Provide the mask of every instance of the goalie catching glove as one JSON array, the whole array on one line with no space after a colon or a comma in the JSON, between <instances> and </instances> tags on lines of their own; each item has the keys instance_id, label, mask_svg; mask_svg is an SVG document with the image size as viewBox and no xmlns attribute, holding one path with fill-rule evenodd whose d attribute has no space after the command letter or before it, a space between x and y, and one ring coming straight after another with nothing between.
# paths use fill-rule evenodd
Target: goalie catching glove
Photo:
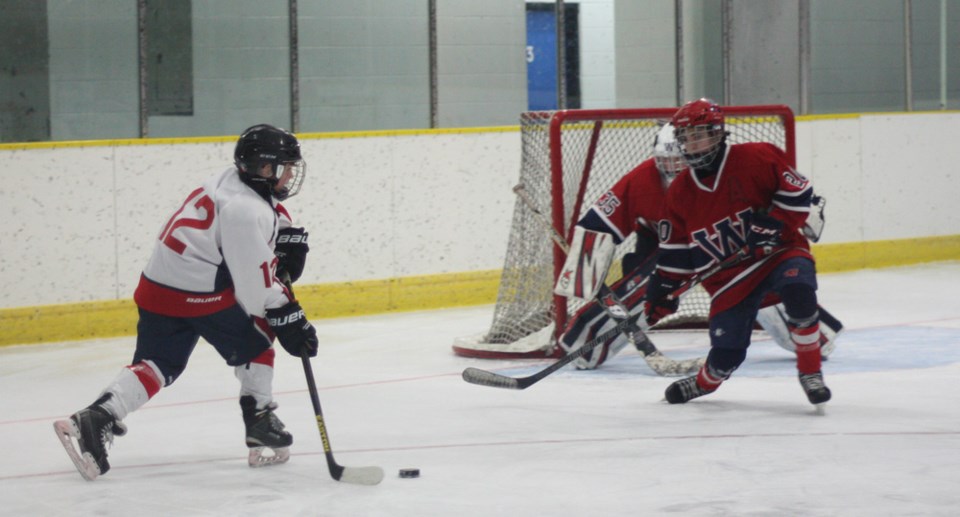
<instances>
[{"instance_id":1,"label":"goalie catching glove","mask_svg":"<svg viewBox=\"0 0 960 517\"><path fill-rule=\"evenodd\" d=\"M558 278L554 292L558 295L570 298L576 298L587 300L593 299L607 275L608 270L613 260L615 245L610 234L587 230L580 226L576 226L571 246L564 265Z\"/></svg>"},{"instance_id":2,"label":"goalie catching glove","mask_svg":"<svg viewBox=\"0 0 960 517\"><path fill-rule=\"evenodd\" d=\"M305 267L306 256L309 251L308 234L303 228L286 228L279 231L274 252L278 259L277 276L283 278L283 274L288 274L291 282L296 282L301 276Z\"/></svg>"},{"instance_id":3,"label":"goalie catching glove","mask_svg":"<svg viewBox=\"0 0 960 517\"><path fill-rule=\"evenodd\" d=\"M318 340L315 328L306 318L303 310L298 302L293 301L279 308L266 310L266 319L281 345L289 354L299 357L305 349L309 357L317 356Z\"/></svg>"}]
</instances>

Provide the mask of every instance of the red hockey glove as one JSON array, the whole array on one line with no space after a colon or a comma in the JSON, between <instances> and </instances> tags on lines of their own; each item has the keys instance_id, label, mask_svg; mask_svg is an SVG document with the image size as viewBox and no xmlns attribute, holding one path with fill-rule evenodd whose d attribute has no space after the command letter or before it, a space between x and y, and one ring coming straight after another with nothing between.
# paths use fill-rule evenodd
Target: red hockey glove
<instances>
[{"instance_id":1,"label":"red hockey glove","mask_svg":"<svg viewBox=\"0 0 960 517\"><path fill-rule=\"evenodd\" d=\"M775 247L779 247L782 243L782 238L781 234L783 227L783 223L777 219L764 214L754 214L749 225L746 237L746 245L753 256L757 258L761 258L771 253Z\"/></svg>"},{"instance_id":2,"label":"red hockey glove","mask_svg":"<svg viewBox=\"0 0 960 517\"><path fill-rule=\"evenodd\" d=\"M652 326L665 317L676 312L679 305L679 299L668 298L671 293L679 287L679 281L664 278L656 273L650 276L644 300L643 308L647 324Z\"/></svg>"},{"instance_id":3,"label":"red hockey glove","mask_svg":"<svg viewBox=\"0 0 960 517\"><path fill-rule=\"evenodd\" d=\"M318 347L318 340L315 329L306 318L303 310L298 302L294 301L279 308L266 310L266 319L281 345L289 353L297 357L301 356L302 350L306 350L310 358L316 356Z\"/></svg>"},{"instance_id":4,"label":"red hockey glove","mask_svg":"<svg viewBox=\"0 0 960 517\"><path fill-rule=\"evenodd\" d=\"M305 266L306 257L309 250L308 241L308 233L302 228L285 228L278 232L275 250L275 254L278 258L277 276L283 278L284 273L289 274L290 282L296 282L301 276Z\"/></svg>"}]
</instances>

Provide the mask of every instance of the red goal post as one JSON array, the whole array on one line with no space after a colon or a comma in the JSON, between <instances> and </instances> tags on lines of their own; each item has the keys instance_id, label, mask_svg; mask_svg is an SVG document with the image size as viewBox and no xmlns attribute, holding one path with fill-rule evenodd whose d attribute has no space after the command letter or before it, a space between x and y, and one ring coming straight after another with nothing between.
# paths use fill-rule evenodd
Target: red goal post
<instances>
[{"instance_id":1,"label":"red goal post","mask_svg":"<svg viewBox=\"0 0 960 517\"><path fill-rule=\"evenodd\" d=\"M576 223L595 200L624 175L652 155L655 135L660 126L671 118L677 108L574 110L527 112L521 115L522 156L519 182L533 199L539 211L550 217L553 227L569 241ZM562 353L555 341L569 318L581 305L553 294L553 286L565 260L565 252L553 243L548 232L525 204L518 199L515 205L507 250L491 327L484 333L456 339L453 348L456 354L469 357L495 358L552 357ZM754 106L723 106L729 144L760 141L772 143L784 150L791 165L796 166L795 130L794 115L786 105L758 105ZM680 309L672 318L664 320L658 327L704 325L709 309L709 295L701 289L693 291L682 299ZM634 247L632 237L619 247L614 267L606 281L610 284L619 277L619 258Z\"/></svg>"}]
</instances>

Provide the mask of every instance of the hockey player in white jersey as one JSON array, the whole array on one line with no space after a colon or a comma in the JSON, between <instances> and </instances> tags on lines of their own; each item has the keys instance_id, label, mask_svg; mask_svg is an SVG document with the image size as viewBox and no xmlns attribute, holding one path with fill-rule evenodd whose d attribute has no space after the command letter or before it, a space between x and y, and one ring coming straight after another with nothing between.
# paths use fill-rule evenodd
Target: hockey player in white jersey
<instances>
[{"instance_id":1,"label":"hockey player in white jersey","mask_svg":"<svg viewBox=\"0 0 960 517\"><path fill-rule=\"evenodd\" d=\"M296 136L278 127L262 124L248 128L237 140L234 165L193 191L162 228L134 295L139 313L136 348L131 365L124 367L91 405L53 424L59 438L82 476L89 481L109 471L106 445L127 432L122 420L179 377L200 337L209 342L233 369L240 383L240 407L246 430L249 464L253 467L287 461L293 439L274 412L277 406L271 394L275 353L272 344L274 336L291 355L316 355L318 342L316 332L292 294L278 278L278 268L295 281L302 272L308 250L306 231L292 227L291 217L279 202L297 194L302 184L306 168Z\"/></svg>"}]
</instances>

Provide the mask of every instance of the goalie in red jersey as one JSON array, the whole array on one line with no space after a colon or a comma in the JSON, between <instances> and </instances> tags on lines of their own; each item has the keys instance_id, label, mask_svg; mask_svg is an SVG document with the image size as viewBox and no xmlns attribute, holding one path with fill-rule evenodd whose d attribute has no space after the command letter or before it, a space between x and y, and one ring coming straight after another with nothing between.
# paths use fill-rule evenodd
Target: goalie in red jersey
<instances>
[{"instance_id":1,"label":"goalie in red jersey","mask_svg":"<svg viewBox=\"0 0 960 517\"><path fill-rule=\"evenodd\" d=\"M598 199L576 225L570 251L555 290L556 294L585 301L593 300L614 258L615 247L625 242L632 234L636 234L635 248L621 259L623 277L610 287L618 297L633 314L642 310L641 302L646 288L646 279L652 271L658 246L657 225L662 216L663 201L668 187L678 173L687 168L673 134L673 126L666 124L658 132L654 146L654 157L643 162L624 176L606 193ZM601 334L616 324L595 301L583 306L570 320L559 341L560 346L567 352L577 349L594 336ZM577 359L574 364L579 369L594 369L623 349L629 341L623 333Z\"/></svg>"},{"instance_id":2,"label":"goalie in red jersey","mask_svg":"<svg viewBox=\"0 0 960 517\"><path fill-rule=\"evenodd\" d=\"M800 384L812 404L819 405L829 401L832 392L825 386L821 369L820 334L815 263L802 229L810 212L813 190L810 181L792 168L779 148L767 143L727 144L723 110L707 98L685 104L672 118L678 143L690 170L677 176L666 197L666 217L659 226L660 253L643 302L647 322L651 325L677 310L677 301L665 297L683 281L734 255L747 254L747 258L702 282L711 295L710 326L711 348L706 362L697 375L673 382L664 393L669 404L682 403L713 392L743 363L760 306L773 295L784 304L790 339L795 345Z\"/></svg>"}]
</instances>

